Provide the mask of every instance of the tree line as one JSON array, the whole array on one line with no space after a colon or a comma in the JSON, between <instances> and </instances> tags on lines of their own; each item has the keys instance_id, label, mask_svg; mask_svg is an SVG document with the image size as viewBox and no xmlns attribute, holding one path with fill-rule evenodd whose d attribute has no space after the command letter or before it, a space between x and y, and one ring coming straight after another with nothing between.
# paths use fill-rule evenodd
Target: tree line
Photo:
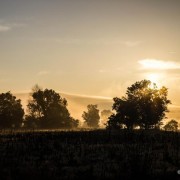
<instances>
[{"instance_id":1,"label":"tree line","mask_svg":"<svg viewBox=\"0 0 180 180\"><path fill-rule=\"evenodd\" d=\"M103 110L101 113L101 121L105 125L107 129L119 129L126 128L130 130L135 128L146 129L151 129L158 128L162 125L162 121L165 117L166 112L169 112L167 107L171 102L167 97L168 93L168 89L164 86L159 89L157 88L156 84L148 80L143 80L136 82L127 88L126 94L120 98L118 97L113 98L114 102L112 106L112 111L108 110ZM58 93L51 89L42 89L37 85L32 89L31 96L28 102L27 107L27 115L22 107L21 100L12 95L11 92L1 93L0 96L0 128L18 128L22 127L29 128L54 129L61 128L69 129L73 128L77 128L79 124L79 120L73 118L68 110L67 106L68 104L66 99L61 97ZM87 111L83 111L82 117L84 120L87 127L94 128L99 128L100 119L99 110L97 105L89 104L87 107ZM164 126L164 130L177 130L178 124L176 120L172 120Z\"/></svg>"},{"instance_id":2,"label":"tree line","mask_svg":"<svg viewBox=\"0 0 180 180\"><path fill-rule=\"evenodd\" d=\"M77 128L79 124L79 120L72 117L67 107L68 104L66 99L61 97L58 93L51 89L44 89L44 90L37 85L35 85L32 90L30 98L27 105L27 114L25 114L24 110L21 103L21 100L16 98L11 92L1 93L0 96L0 129L9 128L18 128L22 127L26 128L55 129L59 128L64 129L68 129ZM99 111L96 105L91 104L87 106L88 111L83 113L82 117L85 121L86 127L95 128L99 128L99 122L100 118Z\"/></svg>"}]
</instances>

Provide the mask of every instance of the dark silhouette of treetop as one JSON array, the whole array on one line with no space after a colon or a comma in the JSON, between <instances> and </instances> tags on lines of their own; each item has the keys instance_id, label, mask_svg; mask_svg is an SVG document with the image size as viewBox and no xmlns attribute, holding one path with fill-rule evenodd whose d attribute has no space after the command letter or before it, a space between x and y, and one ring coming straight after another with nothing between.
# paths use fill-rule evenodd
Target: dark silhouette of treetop
<instances>
[{"instance_id":1,"label":"dark silhouette of treetop","mask_svg":"<svg viewBox=\"0 0 180 180\"><path fill-rule=\"evenodd\" d=\"M29 114L26 116L26 120L32 123L29 124L34 124L34 123L41 128L70 128L74 125L78 125L78 122L71 117L69 112L67 108L67 99L63 98L57 93L53 90L52 89L48 89L42 90L43 89L38 89L38 86L35 87L37 88L33 88L32 97L32 98L27 105Z\"/></svg>"},{"instance_id":2,"label":"dark silhouette of treetop","mask_svg":"<svg viewBox=\"0 0 180 180\"><path fill-rule=\"evenodd\" d=\"M116 111L116 114L113 114L109 120L108 125L109 127L113 124L119 124L119 126L125 125L128 129L133 129L133 127L138 126L143 129L148 129L158 127L162 124L161 123L162 119L165 118L165 113L168 112L167 105L171 103L167 98L168 91L166 87L162 86L159 90L155 83L151 83L151 81L147 80L143 80L141 81L135 82L134 84L127 88L126 95L126 96L121 98L115 97L114 100L113 98L114 102L112 109Z\"/></svg>"},{"instance_id":3,"label":"dark silhouette of treetop","mask_svg":"<svg viewBox=\"0 0 180 180\"><path fill-rule=\"evenodd\" d=\"M173 120L171 120L165 124L167 125L164 126L164 130L169 131L177 131L178 129L178 122L177 121L172 119Z\"/></svg>"},{"instance_id":4,"label":"dark silhouette of treetop","mask_svg":"<svg viewBox=\"0 0 180 180\"><path fill-rule=\"evenodd\" d=\"M24 113L24 111L21 104L21 100L20 99L16 99L15 95L14 97L10 92L6 92L8 93L4 93L0 94L0 128L16 128L21 127L23 119Z\"/></svg>"},{"instance_id":5,"label":"dark silhouette of treetop","mask_svg":"<svg viewBox=\"0 0 180 180\"><path fill-rule=\"evenodd\" d=\"M89 127L94 128L100 127L99 126L99 119L100 121L99 110L97 109L97 105L95 105L89 104L87 107L88 111L86 112L84 111L82 115L83 118Z\"/></svg>"}]
</instances>

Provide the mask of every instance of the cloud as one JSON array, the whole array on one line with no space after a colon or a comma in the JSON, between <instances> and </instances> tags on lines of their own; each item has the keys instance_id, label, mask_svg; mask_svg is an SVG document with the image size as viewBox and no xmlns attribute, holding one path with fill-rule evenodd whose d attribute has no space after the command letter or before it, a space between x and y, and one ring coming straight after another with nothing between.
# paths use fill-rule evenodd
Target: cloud
<instances>
[{"instance_id":1,"label":"cloud","mask_svg":"<svg viewBox=\"0 0 180 180\"><path fill-rule=\"evenodd\" d=\"M141 41L126 41L121 43L125 45L128 47L134 47L139 45L143 42Z\"/></svg>"},{"instance_id":2,"label":"cloud","mask_svg":"<svg viewBox=\"0 0 180 180\"><path fill-rule=\"evenodd\" d=\"M15 28L24 27L27 25L23 23L4 23L4 21L0 21L0 32L6 32L11 30Z\"/></svg>"},{"instance_id":3,"label":"cloud","mask_svg":"<svg viewBox=\"0 0 180 180\"><path fill-rule=\"evenodd\" d=\"M176 54L178 52L174 51L170 51L167 53L172 54Z\"/></svg>"},{"instance_id":4,"label":"cloud","mask_svg":"<svg viewBox=\"0 0 180 180\"><path fill-rule=\"evenodd\" d=\"M153 59L144 59L137 62L141 65L142 69L160 70L171 70L180 69L180 63L179 63L172 61L168 61Z\"/></svg>"},{"instance_id":5,"label":"cloud","mask_svg":"<svg viewBox=\"0 0 180 180\"><path fill-rule=\"evenodd\" d=\"M103 73L108 72L104 69L100 69L99 72L99 73Z\"/></svg>"},{"instance_id":6,"label":"cloud","mask_svg":"<svg viewBox=\"0 0 180 180\"><path fill-rule=\"evenodd\" d=\"M0 32L5 32L11 30L11 27L6 25L0 25Z\"/></svg>"},{"instance_id":7,"label":"cloud","mask_svg":"<svg viewBox=\"0 0 180 180\"><path fill-rule=\"evenodd\" d=\"M80 39L76 38L62 38L60 39L56 39L55 41L62 44L76 44L74 45L79 44L92 45L96 44L94 45L107 45L112 44L110 45L115 44L120 44L120 42L116 40L103 38L101 39L102 38L98 39L99 38L95 39L82 39L78 38Z\"/></svg>"},{"instance_id":8,"label":"cloud","mask_svg":"<svg viewBox=\"0 0 180 180\"><path fill-rule=\"evenodd\" d=\"M134 47L139 45L143 42L141 41L123 41L119 39L109 38L104 38L88 39L72 38L56 38L58 39L54 39L57 43L64 44L81 44L94 45L92 44L99 45L122 45L128 47Z\"/></svg>"},{"instance_id":9,"label":"cloud","mask_svg":"<svg viewBox=\"0 0 180 180\"><path fill-rule=\"evenodd\" d=\"M37 75L42 76L49 74L49 71L39 71L37 74Z\"/></svg>"},{"instance_id":10,"label":"cloud","mask_svg":"<svg viewBox=\"0 0 180 180\"><path fill-rule=\"evenodd\" d=\"M62 92L63 93L59 93L66 96L77 97L82 98L97 99L110 100L111 102L112 98L113 97L102 96L88 95L80 94L76 94L72 93Z\"/></svg>"}]
</instances>

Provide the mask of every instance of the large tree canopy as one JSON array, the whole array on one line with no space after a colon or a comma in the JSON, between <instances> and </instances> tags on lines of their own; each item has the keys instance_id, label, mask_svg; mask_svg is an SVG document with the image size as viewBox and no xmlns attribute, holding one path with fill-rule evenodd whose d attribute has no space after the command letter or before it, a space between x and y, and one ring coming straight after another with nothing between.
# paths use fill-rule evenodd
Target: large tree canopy
<instances>
[{"instance_id":1,"label":"large tree canopy","mask_svg":"<svg viewBox=\"0 0 180 180\"><path fill-rule=\"evenodd\" d=\"M99 119L100 121L99 110L97 109L97 105L95 105L89 104L87 107L88 111L86 112L84 111L82 115L83 118L89 127L94 128L100 127L99 126Z\"/></svg>"},{"instance_id":2,"label":"large tree canopy","mask_svg":"<svg viewBox=\"0 0 180 180\"><path fill-rule=\"evenodd\" d=\"M0 128L17 128L21 126L22 124L24 114L24 110L22 108L21 102L18 98L17 101L15 96L14 96L9 92L5 93L0 94Z\"/></svg>"},{"instance_id":3,"label":"large tree canopy","mask_svg":"<svg viewBox=\"0 0 180 180\"><path fill-rule=\"evenodd\" d=\"M39 88L36 86L33 90L32 97L27 106L29 114L26 117L26 123L27 125L41 128L70 128L74 127L78 125L78 120L75 120L71 117L69 112L67 108L67 103L66 99L62 98L61 97L58 93L51 89L47 89L43 90Z\"/></svg>"},{"instance_id":4,"label":"large tree canopy","mask_svg":"<svg viewBox=\"0 0 180 180\"><path fill-rule=\"evenodd\" d=\"M156 127L160 125L162 120L165 116L165 113L168 112L167 105L171 102L167 98L168 91L166 87L161 87L159 90L154 82L152 85L151 81L147 80L143 80L135 83L129 87L127 89L126 96L121 98L114 98L113 110L117 111L109 119L108 127L112 124L112 125L116 125L119 124L119 126L124 125L129 129L131 129L135 126L139 126L144 129L147 129Z\"/></svg>"}]
</instances>

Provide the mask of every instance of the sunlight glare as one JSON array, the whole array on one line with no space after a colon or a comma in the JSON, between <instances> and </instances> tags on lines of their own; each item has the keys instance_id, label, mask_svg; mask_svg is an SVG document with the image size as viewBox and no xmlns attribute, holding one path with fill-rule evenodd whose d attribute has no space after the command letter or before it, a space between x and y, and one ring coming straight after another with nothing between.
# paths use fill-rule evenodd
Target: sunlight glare
<instances>
[{"instance_id":1,"label":"sunlight glare","mask_svg":"<svg viewBox=\"0 0 180 180\"><path fill-rule=\"evenodd\" d=\"M149 73L146 75L146 79L151 81L151 82L156 84L157 86L160 85L161 75L157 73Z\"/></svg>"}]
</instances>

